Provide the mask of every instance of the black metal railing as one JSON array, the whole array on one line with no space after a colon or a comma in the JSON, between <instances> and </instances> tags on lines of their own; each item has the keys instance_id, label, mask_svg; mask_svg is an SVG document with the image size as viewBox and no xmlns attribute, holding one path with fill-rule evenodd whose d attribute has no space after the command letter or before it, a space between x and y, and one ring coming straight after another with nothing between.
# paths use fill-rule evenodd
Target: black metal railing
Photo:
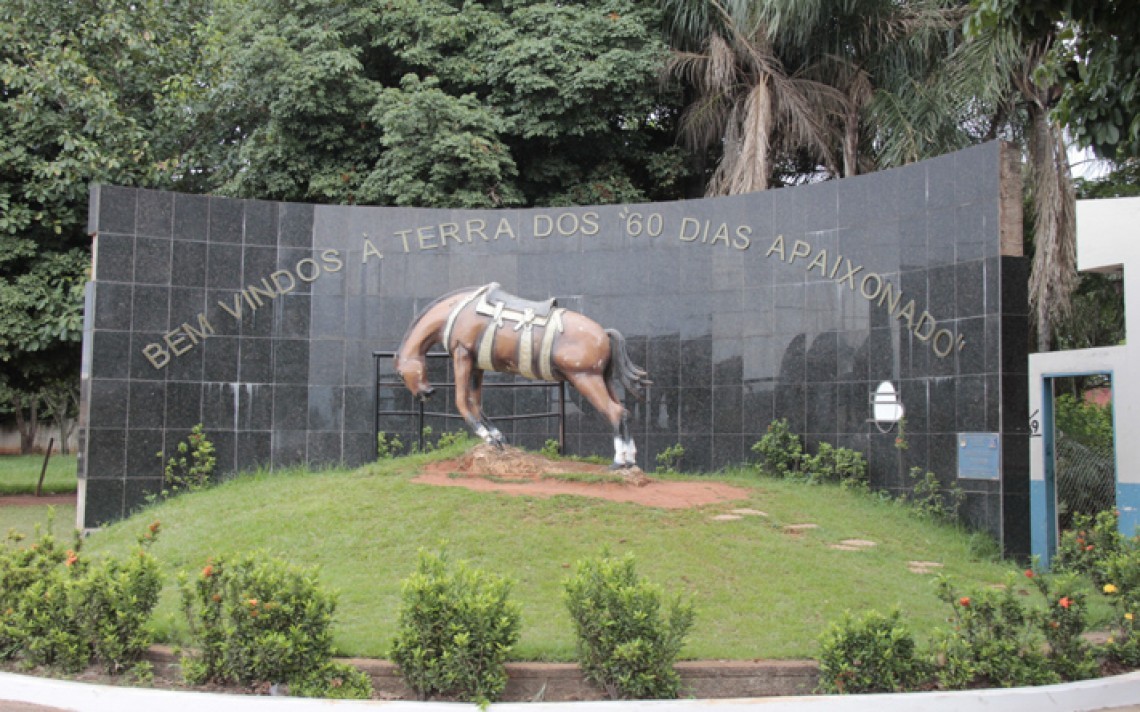
<instances>
[{"instance_id":1,"label":"black metal railing","mask_svg":"<svg viewBox=\"0 0 1140 712\"><path fill-rule=\"evenodd\" d=\"M373 351L375 373L374 386L374 422L373 443L378 457L378 440L381 418L388 416L405 416L414 417L416 421L415 429L418 434L418 449L423 453L425 446L425 421L428 416L449 419L461 420L462 416L457 413L426 411L426 401L415 399L413 409L384 410L380 408L382 388L389 387L398 390L405 389L405 385L391 369L390 365L385 370L385 362L389 364L396 351ZM558 410L546 412L488 416L491 422L510 422L524 420L558 418L558 444L560 453L565 453L566 383L562 382L519 380L509 382L485 380L482 385L483 391L499 389L556 389L558 393ZM450 355L443 352L430 352L425 355L429 359L449 359ZM432 386L454 389L455 383L449 379ZM385 376L394 377L395 380L384 380Z\"/></svg>"}]
</instances>

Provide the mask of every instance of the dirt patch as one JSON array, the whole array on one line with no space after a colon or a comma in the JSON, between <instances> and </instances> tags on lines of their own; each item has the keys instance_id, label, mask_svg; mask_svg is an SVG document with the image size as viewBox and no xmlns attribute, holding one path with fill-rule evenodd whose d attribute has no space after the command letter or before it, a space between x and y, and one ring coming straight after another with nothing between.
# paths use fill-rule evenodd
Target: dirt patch
<instances>
[{"instance_id":1,"label":"dirt patch","mask_svg":"<svg viewBox=\"0 0 1140 712\"><path fill-rule=\"evenodd\" d=\"M479 445L460 458L431 463L413 482L439 486L462 487L477 491L494 491L516 496L525 495L547 498L561 493L670 509L688 508L749 498L750 490L712 481L658 481L647 476L639 469L611 472L606 465L590 463L549 459L543 456L508 447L501 451L490 446Z\"/></svg>"},{"instance_id":2,"label":"dirt patch","mask_svg":"<svg viewBox=\"0 0 1140 712\"><path fill-rule=\"evenodd\" d=\"M75 505L77 501L77 495L73 493L71 494L61 494L45 495L38 497L31 495L6 495L0 496L0 507L12 506L15 507L27 506L64 505Z\"/></svg>"}]
</instances>

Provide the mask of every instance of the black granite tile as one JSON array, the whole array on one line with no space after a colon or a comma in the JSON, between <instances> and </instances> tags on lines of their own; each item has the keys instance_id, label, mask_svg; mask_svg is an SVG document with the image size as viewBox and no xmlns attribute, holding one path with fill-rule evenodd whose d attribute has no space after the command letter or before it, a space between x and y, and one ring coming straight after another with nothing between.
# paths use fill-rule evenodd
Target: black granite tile
<instances>
[{"instance_id":1,"label":"black granite tile","mask_svg":"<svg viewBox=\"0 0 1140 712\"><path fill-rule=\"evenodd\" d=\"M244 338L240 340L238 361L239 365L239 380L246 383L254 383L265 384L273 382L274 367L273 363L274 347L274 340L261 338Z\"/></svg>"},{"instance_id":2,"label":"black granite tile","mask_svg":"<svg viewBox=\"0 0 1140 712\"><path fill-rule=\"evenodd\" d=\"M1001 372L1008 374L1028 373L1029 333L1028 318L1019 316L1004 316L1000 327L1001 333L1002 355Z\"/></svg>"},{"instance_id":3,"label":"black granite tile","mask_svg":"<svg viewBox=\"0 0 1140 712\"><path fill-rule=\"evenodd\" d=\"M242 250L240 245L211 243L207 247L207 264L206 283L208 288L239 292L244 286L242 282ZM239 302L236 308L249 308Z\"/></svg>"},{"instance_id":4,"label":"black granite tile","mask_svg":"<svg viewBox=\"0 0 1140 712\"><path fill-rule=\"evenodd\" d=\"M238 366L239 338L224 336L212 336L204 342L202 349L204 356L203 380L207 382L217 382L230 383L238 381Z\"/></svg>"},{"instance_id":5,"label":"black granite tile","mask_svg":"<svg viewBox=\"0 0 1140 712\"><path fill-rule=\"evenodd\" d=\"M277 250L275 246L246 245L242 251L242 284L247 286L253 285L259 289L258 297L263 303L272 299L290 286L289 278L283 275L278 275L274 280L274 273L277 269Z\"/></svg>"},{"instance_id":6,"label":"black granite tile","mask_svg":"<svg viewBox=\"0 0 1140 712\"><path fill-rule=\"evenodd\" d=\"M893 380L898 378L901 370L899 366L898 349L896 342L897 336L891 329L877 328L871 330L867 343L868 375L871 381Z\"/></svg>"},{"instance_id":7,"label":"black granite tile","mask_svg":"<svg viewBox=\"0 0 1140 712\"><path fill-rule=\"evenodd\" d=\"M373 461L375 457L375 440L371 433L358 433L348 432L343 434L343 450L342 454L343 462L346 467L359 467Z\"/></svg>"},{"instance_id":8,"label":"black granite tile","mask_svg":"<svg viewBox=\"0 0 1140 712\"><path fill-rule=\"evenodd\" d=\"M252 200L245 202L244 245L263 245L272 246L276 245L279 228L278 221L279 203L266 201Z\"/></svg>"},{"instance_id":9,"label":"black granite tile","mask_svg":"<svg viewBox=\"0 0 1140 712\"><path fill-rule=\"evenodd\" d=\"M291 203L281 203L279 207L279 218L280 232L277 244L288 247L300 247L308 249L312 246L313 232L314 206Z\"/></svg>"},{"instance_id":10,"label":"black granite tile","mask_svg":"<svg viewBox=\"0 0 1140 712\"><path fill-rule=\"evenodd\" d=\"M806 408L806 386L801 383L780 383L776 388L774 394L774 400L773 419L783 419L787 420L789 428L796 433L806 432L807 419Z\"/></svg>"},{"instance_id":11,"label":"black granite tile","mask_svg":"<svg viewBox=\"0 0 1140 712\"><path fill-rule=\"evenodd\" d=\"M837 376L838 366L837 358L838 350L838 334L834 332L826 332L812 336L806 355L806 361L805 380L810 383L827 382L834 382Z\"/></svg>"},{"instance_id":12,"label":"black granite tile","mask_svg":"<svg viewBox=\"0 0 1140 712\"><path fill-rule=\"evenodd\" d=\"M307 384L309 373L309 341L305 339L280 339L273 342L274 352L274 371L273 382L280 384Z\"/></svg>"},{"instance_id":13,"label":"black granite tile","mask_svg":"<svg viewBox=\"0 0 1140 712\"><path fill-rule=\"evenodd\" d=\"M310 333L311 313L311 299L310 295L287 294L278 300L279 304L276 313L278 321L275 332L279 337L295 337L308 338Z\"/></svg>"},{"instance_id":14,"label":"black granite tile","mask_svg":"<svg viewBox=\"0 0 1140 712\"><path fill-rule=\"evenodd\" d=\"M345 338L345 298L341 296L333 296L313 295L311 299L311 312L312 326L310 334L312 338Z\"/></svg>"},{"instance_id":15,"label":"black granite tile","mask_svg":"<svg viewBox=\"0 0 1140 712\"><path fill-rule=\"evenodd\" d=\"M1031 525L1029 497L1025 495L1005 494L1001 500L1002 520L1002 551L1004 556L1024 561L1028 560L1030 552L1030 537Z\"/></svg>"},{"instance_id":16,"label":"black granite tile","mask_svg":"<svg viewBox=\"0 0 1140 712\"><path fill-rule=\"evenodd\" d=\"M213 244L222 243L241 245L243 241L244 217L244 201L229 198L211 197L209 209L209 242Z\"/></svg>"},{"instance_id":17,"label":"black granite tile","mask_svg":"<svg viewBox=\"0 0 1140 712\"><path fill-rule=\"evenodd\" d=\"M329 386L314 386L309 388L308 397L308 430L313 431L335 431L339 433L343 428L344 398L344 388Z\"/></svg>"},{"instance_id":18,"label":"black granite tile","mask_svg":"<svg viewBox=\"0 0 1140 712\"><path fill-rule=\"evenodd\" d=\"M138 189L106 185L100 185L98 198L99 212L97 229L99 233L115 233L133 235L136 230L136 214L138 195Z\"/></svg>"},{"instance_id":19,"label":"black granite tile","mask_svg":"<svg viewBox=\"0 0 1140 712\"><path fill-rule=\"evenodd\" d=\"M132 331L152 331L166 333L169 329L170 289L158 286L134 286L132 292Z\"/></svg>"},{"instance_id":20,"label":"black granite tile","mask_svg":"<svg viewBox=\"0 0 1140 712\"><path fill-rule=\"evenodd\" d=\"M187 430L202 422L203 385L199 383L167 383L166 412L165 421L167 430L183 429Z\"/></svg>"},{"instance_id":21,"label":"black granite tile","mask_svg":"<svg viewBox=\"0 0 1140 712\"><path fill-rule=\"evenodd\" d=\"M87 484L85 492L84 511L84 527L93 528L108 524L122 518L124 514L124 479L90 479Z\"/></svg>"},{"instance_id":22,"label":"black granite tile","mask_svg":"<svg viewBox=\"0 0 1140 712\"><path fill-rule=\"evenodd\" d=\"M956 327L957 336L965 339L965 347L960 349L955 348L954 357L957 361L957 370L959 374L965 375L985 373L987 367L986 358L986 321L984 317L977 317L958 320ZM952 357L948 356L947 361Z\"/></svg>"},{"instance_id":23,"label":"black granite tile","mask_svg":"<svg viewBox=\"0 0 1140 712\"><path fill-rule=\"evenodd\" d=\"M1030 414L1028 410L1029 397L1028 392L1028 379L1025 375L1013 373L1005 373L1001 375L1000 391L1002 419L1002 431L1006 433L1028 433L1030 426Z\"/></svg>"},{"instance_id":24,"label":"black granite tile","mask_svg":"<svg viewBox=\"0 0 1140 712\"><path fill-rule=\"evenodd\" d=\"M122 380L110 380L94 379L90 385L90 422L99 428L125 428L127 424L127 409L129 388L128 381Z\"/></svg>"},{"instance_id":25,"label":"black granite tile","mask_svg":"<svg viewBox=\"0 0 1140 712\"><path fill-rule=\"evenodd\" d=\"M312 385L344 385L344 342L339 340L310 340L309 373L308 382Z\"/></svg>"},{"instance_id":26,"label":"black granite tile","mask_svg":"<svg viewBox=\"0 0 1140 712\"><path fill-rule=\"evenodd\" d=\"M951 433L956 432L957 422L957 382L951 379L933 379L928 383L929 395L929 404L928 419L930 432L945 433Z\"/></svg>"},{"instance_id":27,"label":"black granite tile","mask_svg":"<svg viewBox=\"0 0 1140 712\"><path fill-rule=\"evenodd\" d=\"M89 488L92 480L121 479L126 460L126 431L121 428L95 428L88 429L88 439L86 457L87 476L89 483ZM98 422L93 416L92 422Z\"/></svg>"},{"instance_id":28,"label":"black granite tile","mask_svg":"<svg viewBox=\"0 0 1140 712\"><path fill-rule=\"evenodd\" d=\"M176 286L203 288L206 284L206 244L202 242L192 242L175 240L172 245L171 267L170 274L171 283Z\"/></svg>"},{"instance_id":29,"label":"black granite tile","mask_svg":"<svg viewBox=\"0 0 1140 712\"><path fill-rule=\"evenodd\" d=\"M138 237L135 241L133 279L135 283L146 284L169 284L171 280L172 250L172 244L169 238Z\"/></svg>"},{"instance_id":30,"label":"black granite tile","mask_svg":"<svg viewBox=\"0 0 1140 712\"><path fill-rule=\"evenodd\" d=\"M159 332L143 332L139 331L130 333L130 347L128 371L128 377L133 380L165 380L167 374L165 370L172 358L163 340L163 334Z\"/></svg>"},{"instance_id":31,"label":"black granite tile","mask_svg":"<svg viewBox=\"0 0 1140 712\"><path fill-rule=\"evenodd\" d=\"M139 235L169 238L173 233L174 193L161 191L147 190L139 190L137 197L137 231Z\"/></svg>"},{"instance_id":32,"label":"black granite tile","mask_svg":"<svg viewBox=\"0 0 1140 712\"><path fill-rule=\"evenodd\" d=\"M208 238L210 198L204 195L174 194L174 218L173 223L174 237L180 241L190 241L205 242Z\"/></svg>"},{"instance_id":33,"label":"black granite tile","mask_svg":"<svg viewBox=\"0 0 1140 712\"><path fill-rule=\"evenodd\" d=\"M986 425L986 391L985 386L986 380L984 376L960 376L956 383L956 394L957 400L956 411L956 428L958 432L984 432Z\"/></svg>"},{"instance_id":34,"label":"black granite tile","mask_svg":"<svg viewBox=\"0 0 1140 712\"><path fill-rule=\"evenodd\" d=\"M837 398L837 385L832 382L826 383L809 383L806 387L806 421L805 432L823 435L825 440L832 442L838 430Z\"/></svg>"},{"instance_id":35,"label":"black granite tile","mask_svg":"<svg viewBox=\"0 0 1140 712\"><path fill-rule=\"evenodd\" d=\"M159 477L131 477L123 481L124 497L124 505L123 516L128 516L146 507L148 503L147 499L158 495L163 488L163 479Z\"/></svg>"},{"instance_id":36,"label":"black granite tile","mask_svg":"<svg viewBox=\"0 0 1140 712\"><path fill-rule=\"evenodd\" d=\"M743 419L743 394L742 387L738 384L727 386L717 386L713 388L713 411L712 432L719 434L739 434L744 432Z\"/></svg>"},{"instance_id":37,"label":"black granite tile","mask_svg":"<svg viewBox=\"0 0 1140 712\"><path fill-rule=\"evenodd\" d=\"M986 294L987 283L986 278L986 261L979 260L965 263L959 263L955 265L955 273L957 304L957 318L982 316L985 312Z\"/></svg>"},{"instance_id":38,"label":"black granite tile","mask_svg":"<svg viewBox=\"0 0 1140 712\"><path fill-rule=\"evenodd\" d=\"M100 234L96 242L95 263L95 275L99 283L129 283L135 276L135 237L128 235L116 235Z\"/></svg>"},{"instance_id":39,"label":"black granite tile","mask_svg":"<svg viewBox=\"0 0 1140 712\"><path fill-rule=\"evenodd\" d=\"M791 336L777 343L776 350L772 355L779 355L779 366L777 378L780 383L786 383L801 384L806 381L807 371L807 358L806 354L807 334L800 333Z\"/></svg>"},{"instance_id":40,"label":"black granite tile","mask_svg":"<svg viewBox=\"0 0 1140 712\"><path fill-rule=\"evenodd\" d=\"M719 434L719 432L713 431L718 433L713 436L712 468L717 471L738 466L745 462L747 450L742 436L738 435Z\"/></svg>"},{"instance_id":41,"label":"black granite tile","mask_svg":"<svg viewBox=\"0 0 1140 712\"><path fill-rule=\"evenodd\" d=\"M1013 315L1028 315L1029 311L1028 302L1028 279L1030 271L1030 260L1026 257L1000 257L1001 283L1001 313Z\"/></svg>"},{"instance_id":42,"label":"black granite tile","mask_svg":"<svg viewBox=\"0 0 1140 712\"><path fill-rule=\"evenodd\" d=\"M332 465L339 465L341 460L341 436L339 432L330 433L326 432L309 432L307 440L307 462L311 465L327 466Z\"/></svg>"},{"instance_id":43,"label":"black granite tile","mask_svg":"<svg viewBox=\"0 0 1140 712\"><path fill-rule=\"evenodd\" d=\"M273 406L273 431L302 431L307 427L308 415L308 387L303 385L278 385L274 387Z\"/></svg>"},{"instance_id":44,"label":"black granite tile","mask_svg":"<svg viewBox=\"0 0 1140 712\"><path fill-rule=\"evenodd\" d=\"M904 416L906 420L906 429L911 432L927 432L929 424L929 409L942 406L938 403L931 401L929 397L929 383L923 379L903 380L899 385L898 396L904 407Z\"/></svg>"},{"instance_id":45,"label":"black granite tile","mask_svg":"<svg viewBox=\"0 0 1140 712\"><path fill-rule=\"evenodd\" d=\"M268 432L242 432L237 433L235 451L235 466L238 472L255 471L272 464L272 434Z\"/></svg>"},{"instance_id":46,"label":"black granite tile","mask_svg":"<svg viewBox=\"0 0 1140 712\"><path fill-rule=\"evenodd\" d=\"M151 381L131 381L129 385L128 408L128 422L133 433L138 429L156 428L160 429L164 427L165 421L166 383Z\"/></svg>"},{"instance_id":47,"label":"black granite tile","mask_svg":"<svg viewBox=\"0 0 1140 712\"><path fill-rule=\"evenodd\" d=\"M958 228L957 224L958 212L952 208L932 209L926 214L927 247L927 264L932 267L953 264L956 258L956 247Z\"/></svg>"},{"instance_id":48,"label":"black granite tile","mask_svg":"<svg viewBox=\"0 0 1140 712\"><path fill-rule=\"evenodd\" d=\"M131 330L131 301L132 289L130 285L99 282L95 284L95 305L94 328L98 330Z\"/></svg>"},{"instance_id":49,"label":"black granite tile","mask_svg":"<svg viewBox=\"0 0 1140 712\"><path fill-rule=\"evenodd\" d=\"M929 436L930 459L929 470L935 472L941 480L948 481L957 475L957 469L958 438L955 433L933 433Z\"/></svg>"},{"instance_id":50,"label":"black granite tile","mask_svg":"<svg viewBox=\"0 0 1140 712\"><path fill-rule=\"evenodd\" d=\"M710 472L713 468L713 439L711 435L703 434L682 434L678 441L685 451L685 455L682 464L683 472Z\"/></svg>"},{"instance_id":51,"label":"black granite tile","mask_svg":"<svg viewBox=\"0 0 1140 712\"><path fill-rule=\"evenodd\" d=\"M262 299L262 304L251 310L243 317L241 324L241 336L246 337L257 337L264 338L273 336L277 324L279 320L276 313L280 303L279 299L272 299L268 300Z\"/></svg>"},{"instance_id":52,"label":"black granite tile","mask_svg":"<svg viewBox=\"0 0 1140 712\"><path fill-rule=\"evenodd\" d=\"M136 426L131 429L126 445L126 465L124 473L127 478L155 478L161 481L164 475L164 459L160 456L164 451L164 431L156 429L142 429Z\"/></svg>"},{"instance_id":53,"label":"black granite tile","mask_svg":"<svg viewBox=\"0 0 1140 712\"><path fill-rule=\"evenodd\" d=\"M131 336L129 332L107 331L94 331L90 336L92 348L91 367L91 378L124 378L128 376L129 371L131 344Z\"/></svg>"},{"instance_id":54,"label":"black granite tile","mask_svg":"<svg viewBox=\"0 0 1140 712\"><path fill-rule=\"evenodd\" d=\"M695 387L704 388L711 386L712 380L712 357L713 347L711 338L704 338L700 339L683 339L680 344L680 386L687 388Z\"/></svg>"}]
</instances>

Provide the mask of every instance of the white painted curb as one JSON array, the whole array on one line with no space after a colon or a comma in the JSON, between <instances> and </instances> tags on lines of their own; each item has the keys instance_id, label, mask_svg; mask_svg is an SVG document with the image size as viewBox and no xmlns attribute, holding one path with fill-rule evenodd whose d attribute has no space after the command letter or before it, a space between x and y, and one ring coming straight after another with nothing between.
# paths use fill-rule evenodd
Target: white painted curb
<instances>
[{"instance_id":1,"label":"white painted curb","mask_svg":"<svg viewBox=\"0 0 1140 712\"><path fill-rule=\"evenodd\" d=\"M678 712L699 707L712 708L720 712L837 712L973 712L979 710L999 710L1003 712L1082 712L1140 705L1140 671L1108 678L1040 687L968 691L838 696L815 696L712 700L554 702L540 703L497 703L489 709L505 712L595 712L643 710L650 712ZM6 701L36 704L83 712L176 712L186 711L231 712L351 710L383 709L392 712L452 712L478 709L474 704L460 703L393 701L350 701L248 696L95 685L0 672L0 710Z\"/></svg>"}]
</instances>

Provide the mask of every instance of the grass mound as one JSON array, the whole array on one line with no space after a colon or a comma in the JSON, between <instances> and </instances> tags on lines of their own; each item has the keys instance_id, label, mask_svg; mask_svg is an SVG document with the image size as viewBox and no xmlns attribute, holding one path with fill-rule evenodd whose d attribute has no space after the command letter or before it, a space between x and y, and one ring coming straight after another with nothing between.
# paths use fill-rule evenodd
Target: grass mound
<instances>
[{"instance_id":1,"label":"grass mound","mask_svg":"<svg viewBox=\"0 0 1140 712\"><path fill-rule=\"evenodd\" d=\"M209 556L264 550L302 565L319 565L322 582L340 592L335 644L342 655L382 657L394 635L401 580L414 570L419 548L436 548L445 539L453 557L518 581L513 594L522 606L522 636L513 656L529 660L571 660L574 649L571 624L564 605L562 586L574 562L607 546L616 554L633 553L645 578L694 599L697 620L682 657L693 659L803 658L815 654L817 635L844 612L900 606L922 636L946 617L928 574L912 572L912 561L933 562L962 586L998 584L1011 566L970 560L968 533L917 518L902 506L828 486L804 486L736 470L716 478L747 489L748 496L740 501L691 509L667 510L576 496L542 499L419 484L410 481L428 460L460 456L455 448L428 455L382 461L356 470L296 471L253 474L165 502L91 536L87 551L120 554L129 550L146 522L161 519L164 534L153 550L168 577L157 615L160 635L176 643L184 633L174 583L177 570L199 571ZM857 547L841 545L851 539L875 544Z\"/></svg>"}]
</instances>

